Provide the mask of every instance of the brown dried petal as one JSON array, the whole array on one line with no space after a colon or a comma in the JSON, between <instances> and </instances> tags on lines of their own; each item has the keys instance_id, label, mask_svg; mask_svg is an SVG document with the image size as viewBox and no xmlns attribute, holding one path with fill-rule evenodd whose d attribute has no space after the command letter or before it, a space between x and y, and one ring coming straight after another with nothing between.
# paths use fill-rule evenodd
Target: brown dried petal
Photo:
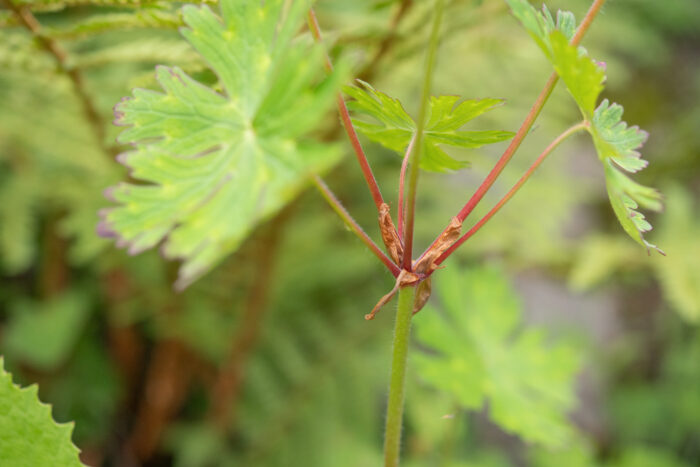
<instances>
[{"instance_id":1,"label":"brown dried petal","mask_svg":"<svg viewBox=\"0 0 700 467\"><path fill-rule=\"evenodd\" d=\"M398 290L400 288L413 285L420 280L419 276L411 272L404 270L402 270L397 278L394 286L390 292L383 296L373 308L371 312L365 315L365 320L372 320L378 311L387 303L391 300Z\"/></svg>"},{"instance_id":2,"label":"brown dried petal","mask_svg":"<svg viewBox=\"0 0 700 467\"><path fill-rule=\"evenodd\" d=\"M430 274L436 267L433 263L459 238L461 230L462 223L457 217L453 217L449 225L432 246L425 254L414 266L414 271L420 274Z\"/></svg>"},{"instance_id":3,"label":"brown dried petal","mask_svg":"<svg viewBox=\"0 0 700 467\"><path fill-rule=\"evenodd\" d=\"M379 210L379 225L382 239L390 256L395 263L399 264L403 255L403 247L398 235L390 213L390 209L387 203L382 203Z\"/></svg>"}]
</instances>

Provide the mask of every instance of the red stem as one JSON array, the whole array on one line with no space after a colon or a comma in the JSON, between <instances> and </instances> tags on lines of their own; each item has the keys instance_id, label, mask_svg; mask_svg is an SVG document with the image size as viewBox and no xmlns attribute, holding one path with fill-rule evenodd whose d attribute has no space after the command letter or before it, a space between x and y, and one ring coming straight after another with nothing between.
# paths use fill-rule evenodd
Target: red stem
<instances>
[{"instance_id":1,"label":"red stem","mask_svg":"<svg viewBox=\"0 0 700 467\"><path fill-rule=\"evenodd\" d=\"M584 36L588 30L592 22L599 12L606 0L595 0L589 9L584 18L580 24L574 36L571 41L571 44L575 46L579 45Z\"/></svg>"},{"instance_id":2,"label":"red stem","mask_svg":"<svg viewBox=\"0 0 700 467\"><path fill-rule=\"evenodd\" d=\"M568 137L577 132L587 128L588 124L584 122L576 125L568 129L560 135L546 148L518 181L496 205L468 231L439 257L436 259L435 264L439 265L455 250L484 226L515 194L530 177L551 152Z\"/></svg>"},{"instance_id":3,"label":"red stem","mask_svg":"<svg viewBox=\"0 0 700 467\"><path fill-rule=\"evenodd\" d=\"M343 126L349 138L364 177L370 191L375 204L378 210L384 202L382 195L370 165L352 123L350 115L341 93L337 95L337 105ZM310 29L315 40L320 43L322 39L320 27L317 18L313 9L309 9L308 20ZM326 52L326 68L329 72L334 68L328 54Z\"/></svg>"},{"instance_id":4,"label":"red stem","mask_svg":"<svg viewBox=\"0 0 700 467\"><path fill-rule=\"evenodd\" d=\"M506 150L496 164L476 191L460 211L457 216L462 222L470 214L485 194L491 187L515 153L530 130L536 119L539 115L546 101L551 94L559 78L557 74L553 73L549 78L544 88L538 97L520 128Z\"/></svg>"},{"instance_id":5,"label":"red stem","mask_svg":"<svg viewBox=\"0 0 700 467\"><path fill-rule=\"evenodd\" d=\"M496 164L479 187L456 216L462 221L470 214L493 184L520 146L532 127L557 83L559 78L554 72L549 78L544 88L531 108L521 126L511 142ZM578 45L589 28L593 20L602 7L606 0L595 0L584 17L571 41L571 45ZM435 243L442 233L421 256L422 257ZM450 252L455 250L451 247L445 255Z\"/></svg>"},{"instance_id":6,"label":"red stem","mask_svg":"<svg viewBox=\"0 0 700 467\"><path fill-rule=\"evenodd\" d=\"M341 218L346 224L385 265L390 270L394 277L398 277L400 270L396 264L382 251L364 231L360 225L356 222L329 188L320 177L314 175L311 180L319 190L324 198L332 208Z\"/></svg>"}]
</instances>

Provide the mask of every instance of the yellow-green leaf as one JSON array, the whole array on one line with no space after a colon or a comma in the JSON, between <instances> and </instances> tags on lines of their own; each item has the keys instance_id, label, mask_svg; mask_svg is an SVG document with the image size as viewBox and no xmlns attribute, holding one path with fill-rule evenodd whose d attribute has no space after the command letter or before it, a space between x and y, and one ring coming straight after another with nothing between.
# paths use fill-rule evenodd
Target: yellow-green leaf
<instances>
[{"instance_id":1,"label":"yellow-green leaf","mask_svg":"<svg viewBox=\"0 0 700 467\"><path fill-rule=\"evenodd\" d=\"M476 148L510 139L514 134L506 131L480 130L461 130L460 128L473 119L503 103L501 99L474 99L461 101L460 96L447 96L431 97L423 140L423 146L420 164L421 169L436 172L455 170L468 166L468 162L456 159L446 153L440 146L445 145L464 148ZM344 88L345 93L354 99L347 103L349 108L357 114L371 117L379 123L370 122L356 118L352 120L355 127L370 139L403 156L416 132L417 126L398 100L378 91L366 82L360 82L364 89L349 86Z\"/></svg>"},{"instance_id":2,"label":"yellow-green leaf","mask_svg":"<svg viewBox=\"0 0 700 467\"><path fill-rule=\"evenodd\" d=\"M79 460L79 450L71 440L73 423L58 424L52 419L50 406L39 401L37 394L37 385L21 388L13 384L11 375L4 370L4 360L0 356L0 465L18 467L57 466L67 467L84 465Z\"/></svg>"},{"instance_id":3,"label":"yellow-green leaf","mask_svg":"<svg viewBox=\"0 0 700 467\"><path fill-rule=\"evenodd\" d=\"M115 107L116 124L127 127L119 137L119 142L132 144L134 149L119 156L119 160L131 170L131 176L143 184L124 183L110 189L107 194L118 206L102 211L102 221L98 229L101 234L114 237L133 254L161 244L165 257L184 260L176 287L185 287L236 249L256 225L279 210L303 188L310 174L326 170L338 160L340 154L337 148L312 142L305 137L326 113L332 103L344 67L325 78L323 71L323 50L306 37L295 37L310 3L302 1L289 3L282 0L222 0L220 18L208 7L184 6L182 13L185 24L182 34L218 76L223 92L218 92L196 81L178 68L157 67L157 79L164 92L137 89Z\"/></svg>"}]
</instances>

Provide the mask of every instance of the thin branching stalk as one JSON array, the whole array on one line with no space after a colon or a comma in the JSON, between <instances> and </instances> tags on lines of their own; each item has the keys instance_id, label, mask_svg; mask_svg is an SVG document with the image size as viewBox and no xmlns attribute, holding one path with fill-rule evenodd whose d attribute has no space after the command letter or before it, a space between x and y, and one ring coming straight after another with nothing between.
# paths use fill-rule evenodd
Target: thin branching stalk
<instances>
[{"instance_id":1,"label":"thin branching stalk","mask_svg":"<svg viewBox=\"0 0 700 467\"><path fill-rule=\"evenodd\" d=\"M410 141L402 162L399 180L398 199L398 213L397 217L398 223L398 233L401 240L403 239L404 224L405 206L404 194L405 180L409 157L415 142L415 135Z\"/></svg>"},{"instance_id":2,"label":"thin branching stalk","mask_svg":"<svg viewBox=\"0 0 700 467\"><path fill-rule=\"evenodd\" d=\"M489 212L458 240L447 249L435 262L439 266L449 255L484 226L515 194L533 174L535 171L553 150L557 148L561 143L574 134L585 129L590 125L586 122L581 122L571 127L558 136L538 157L521 178L517 182Z\"/></svg>"},{"instance_id":3,"label":"thin branching stalk","mask_svg":"<svg viewBox=\"0 0 700 467\"><path fill-rule=\"evenodd\" d=\"M349 213L322 179L318 176L314 174L312 181L323 197L353 233L354 232L363 242L391 272L396 278L399 274L400 270L396 264L388 257L366 233L362 228Z\"/></svg>"},{"instance_id":4,"label":"thin branching stalk","mask_svg":"<svg viewBox=\"0 0 700 467\"><path fill-rule=\"evenodd\" d=\"M416 127L415 140L412 151L408 157L408 179L405 196L405 217L403 225L403 237L404 244L403 269L410 271L412 267L412 252L415 215L415 207L419 170L419 165L422 147L423 134L429 101L432 78L435 63L437 47L439 40L439 33L444 7L444 0L435 0L435 10L426 59L421 99Z\"/></svg>"},{"instance_id":5,"label":"thin branching stalk","mask_svg":"<svg viewBox=\"0 0 700 467\"><path fill-rule=\"evenodd\" d=\"M544 88L533 105L520 128L506 150L502 155L486 178L456 216L463 222L477 205L491 187L515 154L526 137L550 96L559 79L557 74L553 73L549 78Z\"/></svg>"},{"instance_id":6,"label":"thin branching stalk","mask_svg":"<svg viewBox=\"0 0 700 467\"><path fill-rule=\"evenodd\" d=\"M17 6L10 0L0 0L3 5L14 13L18 20L35 38L39 43L54 59L60 72L69 78L73 86L74 91L80 102L85 117L89 124L98 143L107 155L114 155L114 151L105 145L105 129L103 120L86 89L82 74L76 69L69 66L67 53L58 42L42 33L42 27L27 5Z\"/></svg>"},{"instance_id":7,"label":"thin branching stalk","mask_svg":"<svg viewBox=\"0 0 700 467\"><path fill-rule=\"evenodd\" d=\"M357 134L352 123L350 115L341 93L337 95L337 105L343 126L347 134L352 146L364 177L378 211L384 202L382 195L377 182ZM314 10L310 8L308 16L309 27L315 40L320 43L322 39L321 30L317 19ZM328 54L326 52L326 67L329 71L333 69L332 63Z\"/></svg>"},{"instance_id":8,"label":"thin branching stalk","mask_svg":"<svg viewBox=\"0 0 700 467\"><path fill-rule=\"evenodd\" d=\"M395 324L389 393L386 418L384 447L385 467L397 467L399 463L401 441L402 421L404 406L407 356L410 337L410 329L416 290L414 286L399 288L398 307Z\"/></svg>"},{"instance_id":9,"label":"thin branching stalk","mask_svg":"<svg viewBox=\"0 0 700 467\"><path fill-rule=\"evenodd\" d=\"M526 137L550 96L559 79L557 74L553 73L549 78L544 88L531 108L521 126L505 151L482 183L460 211L457 216L462 222L469 215L494 183ZM578 45L602 7L606 0L595 0L582 21L571 41L571 45ZM455 250L450 248L450 252Z\"/></svg>"}]
</instances>

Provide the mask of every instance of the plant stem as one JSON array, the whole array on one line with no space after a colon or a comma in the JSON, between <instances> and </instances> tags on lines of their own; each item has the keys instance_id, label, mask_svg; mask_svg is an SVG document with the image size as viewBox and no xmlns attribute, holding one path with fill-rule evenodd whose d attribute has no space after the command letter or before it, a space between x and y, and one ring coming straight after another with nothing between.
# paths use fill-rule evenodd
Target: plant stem
<instances>
[{"instance_id":1,"label":"plant stem","mask_svg":"<svg viewBox=\"0 0 700 467\"><path fill-rule=\"evenodd\" d=\"M469 215L498 178L507 164L511 159L529 132L551 94L560 77L554 72L549 78L544 88L533 105L520 128L506 150L502 155L485 179L472 196L460 211L457 216L462 222Z\"/></svg>"},{"instance_id":2,"label":"plant stem","mask_svg":"<svg viewBox=\"0 0 700 467\"><path fill-rule=\"evenodd\" d=\"M462 222L470 214L493 184L518 149L529 132L551 94L560 77L554 72L548 80L510 144L482 183L460 211L457 216ZM571 45L578 45L591 25L593 20L599 12L606 0L595 0L584 17L571 41ZM436 239L441 237L441 233ZM431 245L426 251L430 250ZM449 251L453 251L452 247Z\"/></svg>"},{"instance_id":3,"label":"plant stem","mask_svg":"<svg viewBox=\"0 0 700 467\"><path fill-rule=\"evenodd\" d=\"M553 73L549 78L544 88L533 105L518 131L508 147L492 170L484 181L458 214L457 217L463 221L468 216L490 188L501 173L505 166L510 160L518 149L529 132L551 94L559 79L557 74ZM587 31L595 17L606 0L595 0L591 7L584 18L571 41L571 45L578 45Z\"/></svg>"},{"instance_id":4,"label":"plant stem","mask_svg":"<svg viewBox=\"0 0 700 467\"><path fill-rule=\"evenodd\" d=\"M406 202L405 216L403 228L404 253L403 258L403 268L411 272L412 265L412 252L415 215L415 207L423 133L429 100L432 78L435 62L437 47L439 40L439 31L444 8L444 0L436 0L432 27L426 59L421 99L416 127L415 142L408 158L408 186L405 198Z\"/></svg>"},{"instance_id":5,"label":"plant stem","mask_svg":"<svg viewBox=\"0 0 700 467\"><path fill-rule=\"evenodd\" d=\"M458 240L447 249L434 263L438 265L442 263L451 253L472 236L486 224L515 194L532 175L535 171L553 150L569 137L578 132L587 129L589 125L587 122L581 122L571 127L558 136L538 157L526 172L498 203L480 220Z\"/></svg>"},{"instance_id":6,"label":"plant stem","mask_svg":"<svg viewBox=\"0 0 700 467\"><path fill-rule=\"evenodd\" d=\"M404 195L405 177L408 164L408 160L415 142L415 134L410 142L403 159L400 171L398 197L398 213L397 218L399 239L403 241L404 224L405 206Z\"/></svg>"},{"instance_id":7,"label":"plant stem","mask_svg":"<svg viewBox=\"0 0 700 467\"><path fill-rule=\"evenodd\" d=\"M401 441L402 421L404 405L407 355L410 335L410 329L415 297L416 288L412 286L399 289L398 305L393 342L392 362L389 393L386 418L384 447L385 461L385 467L398 467L399 463Z\"/></svg>"},{"instance_id":8,"label":"plant stem","mask_svg":"<svg viewBox=\"0 0 700 467\"><path fill-rule=\"evenodd\" d=\"M352 123L350 115L341 93L337 94L337 105L343 126L349 138L364 177L378 211L384 202L382 195L366 155L362 147L357 134ZM321 30L317 19L314 10L310 9L308 15L308 19L309 27L315 40L320 43L322 40ZM326 69L332 72L333 66L328 54L326 52Z\"/></svg>"},{"instance_id":9,"label":"plant stem","mask_svg":"<svg viewBox=\"0 0 700 467\"><path fill-rule=\"evenodd\" d=\"M400 272L400 269L374 242L348 212L326 184L319 176L313 174L312 181L323 197L344 222L365 244L387 267L396 278Z\"/></svg>"},{"instance_id":10,"label":"plant stem","mask_svg":"<svg viewBox=\"0 0 700 467\"><path fill-rule=\"evenodd\" d=\"M606 0L595 0L587 12L584 18L580 24L574 36L571 41L571 44L575 46L579 45L584 36L590 27L593 21L601 9L604 4Z\"/></svg>"},{"instance_id":11,"label":"plant stem","mask_svg":"<svg viewBox=\"0 0 700 467\"><path fill-rule=\"evenodd\" d=\"M28 7L15 5L12 0L0 0L0 3L4 4L7 9L12 11L18 20L35 38L46 51L53 56L59 71L68 77L72 83L74 91L80 102L86 119L90 125L100 147L110 156L114 154L113 150L105 145L105 130L103 121L85 87L82 74L76 69L68 66L68 57L66 51L54 40L42 34L40 24Z\"/></svg>"}]
</instances>

